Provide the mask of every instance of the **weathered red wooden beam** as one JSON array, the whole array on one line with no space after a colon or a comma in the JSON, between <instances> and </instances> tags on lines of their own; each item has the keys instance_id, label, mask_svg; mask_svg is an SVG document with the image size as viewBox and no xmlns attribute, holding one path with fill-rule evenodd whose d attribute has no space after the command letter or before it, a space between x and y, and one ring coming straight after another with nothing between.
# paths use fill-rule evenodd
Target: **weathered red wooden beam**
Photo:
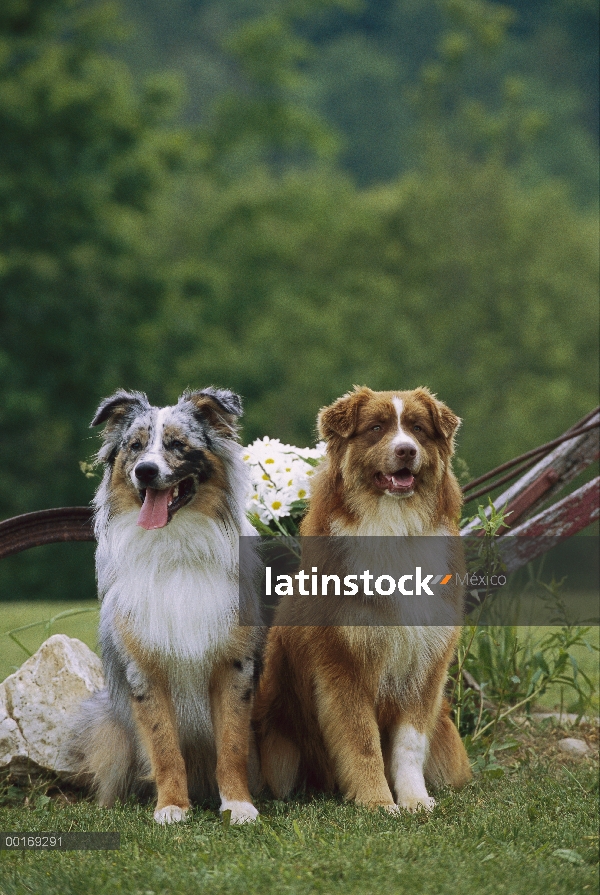
<instances>
[{"instance_id":1,"label":"weathered red wooden beam","mask_svg":"<svg viewBox=\"0 0 600 895\"><path fill-rule=\"evenodd\" d=\"M523 469L531 467L537 459L547 455L551 449L568 440L572 439L575 434L580 434L599 427L598 414L600 408L596 408L569 429L561 436L545 444L524 453L515 458L504 463L462 486L462 490L465 495L478 485L487 482L486 488L469 495L465 500L469 501L497 487L512 478L516 478L519 474L519 470L514 467L518 467ZM499 479L495 478L504 470L511 470L508 474ZM492 478L497 481L491 482Z\"/></svg>"},{"instance_id":2,"label":"weathered red wooden beam","mask_svg":"<svg viewBox=\"0 0 600 895\"><path fill-rule=\"evenodd\" d=\"M33 512L10 518L0 523L0 559L33 547L53 543L75 541L95 541L91 507L82 507L64 507Z\"/></svg>"},{"instance_id":3,"label":"weathered red wooden beam","mask_svg":"<svg viewBox=\"0 0 600 895\"><path fill-rule=\"evenodd\" d=\"M503 534L512 529L517 518L531 515L560 491L581 472L600 456L599 431L596 427L572 438L559 445L549 454L545 456L511 486L494 499L494 505L498 508L506 507L513 514L507 519L509 527L503 529L498 533ZM466 535L473 532L477 524L476 520L461 529L461 534ZM596 411L587 425L600 421L600 412Z\"/></svg>"},{"instance_id":4,"label":"weathered red wooden beam","mask_svg":"<svg viewBox=\"0 0 600 895\"><path fill-rule=\"evenodd\" d=\"M512 501L507 505L506 510L508 525L503 526L498 530L497 535L499 536L510 532L511 528L515 526L515 522L530 510L533 505L538 504L551 488L555 484L559 481L560 477L558 473L554 468L550 468L542 475L537 480L533 482Z\"/></svg>"},{"instance_id":5,"label":"weathered red wooden beam","mask_svg":"<svg viewBox=\"0 0 600 895\"><path fill-rule=\"evenodd\" d=\"M600 476L576 490L554 505L513 529L498 541L498 552L505 564L507 572L511 572L525 565L547 551L550 547L582 530L600 517Z\"/></svg>"}]
</instances>

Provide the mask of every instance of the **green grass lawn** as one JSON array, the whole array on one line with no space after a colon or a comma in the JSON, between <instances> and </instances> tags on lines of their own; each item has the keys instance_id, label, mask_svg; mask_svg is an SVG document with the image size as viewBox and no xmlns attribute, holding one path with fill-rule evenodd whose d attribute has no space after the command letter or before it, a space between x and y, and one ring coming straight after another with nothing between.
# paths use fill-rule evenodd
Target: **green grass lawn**
<instances>
[{"instance_id":1,"label":"green grass lawn","mask_svg":"<svg viewBox=\"0 0 600 895\"><path fill-rule=\"evenodd\" d=\"M574 646L571 651L577 662L579 667L595 684L595 692L592 697L589 715L598 718L600 705L599 701L600 673L598 649L588 649L582 646ZM560 686L548 687L547 692L538 697L537 704L543 709L559 709L561 702ZM523 637L531 637L532 644L538 644L542 639L552 628L536 626L521 629ZM585 638L597 648L600 648L600 627L593 625ZM568 688L563 688L563 707L567 710L568 705L574 698L574 692Z\"/></svg>"},{"instance_id":2,"label":"green grass lawn","mask_svg":"<svg viewBox=\"0 0 600 895\"><path fill-rule=\"evenodd\" d=\"M258 799L262 819L254 826L226 829L213 810L195 809L188 824L161 828L152 822L150 807L132 803L113 809L100 809L87 802L62 805L45 797L31 797L32 807L0 806L0 829L7 831L119 831L121 835L121 850L108 852L0 853L0 894L76 895L190 893L276 893L343 895L379 893L489 895L559 895L597 891L598 777L592 762L555 761L534 755L500 775L480 773L462 792L443 792L433 814L391 816L361 809L333 798L307 797L286 803Z\"/></svg>"},{"instance_id":3,"label":"green grass lawn","mask_svg":"<svg viewBox=\"0 0 600 895\"><path fill-rule=\"evenodd\" d=\"M189 823L162 829L153 823L151 807L133 801L110 811L39 782L23 787L0 772L0 830L7 832L118 831L121 835L121 850L106 852L0 852L0 895L72 895L192 893L315 893L359 895L406 893L541 895L577 895L598 890L598 774L593 759L571 760L558 751L556 740L565 735L551 724L533 729L525 721L523 729L510 726L488 766L476 771L474 781L461 792L442 792L432 816L402 814L397 817L368 812L334 798L319 796L298 798L287 803L258 798L261 820L249 828L227 828L218 818L215 806L195 809ZM0 679L13 671L27 656L4 632L34 622L43 622L16 635L32 653L50 633L68 633L95 647L97 611L61 617L48 626L48 621L66 610L95 607L92 603L0 603ZM583 655L580 662L598 679L597 659ZM598 743L592 728L586 729L590 743Z\"/></svg>"}]
</instances>

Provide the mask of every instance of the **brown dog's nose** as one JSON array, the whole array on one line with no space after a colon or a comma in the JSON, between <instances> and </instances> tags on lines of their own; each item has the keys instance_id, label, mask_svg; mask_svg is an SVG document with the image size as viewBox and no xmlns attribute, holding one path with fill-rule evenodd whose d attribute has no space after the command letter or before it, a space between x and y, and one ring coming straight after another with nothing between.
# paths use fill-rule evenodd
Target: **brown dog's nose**
<instances>
[{"instance_id":1,"label":"brown dog's nose","mask_svg":"<svg viewBox=\"0 0 600 895\"><path fill-rule=\"evenodd\" d=\"M401 443L395 446L395 453L398 458L405 461L414 459L417 454L417 450L412 444L408 443Z\"/></svg>"}]
</instances>

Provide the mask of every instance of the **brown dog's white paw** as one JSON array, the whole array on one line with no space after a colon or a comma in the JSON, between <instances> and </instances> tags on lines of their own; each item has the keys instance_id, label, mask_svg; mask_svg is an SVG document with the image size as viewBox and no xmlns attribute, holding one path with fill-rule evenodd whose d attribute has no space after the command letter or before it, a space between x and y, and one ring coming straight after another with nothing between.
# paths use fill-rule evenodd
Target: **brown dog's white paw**
<instances>
[{"instance_id":1,"label":"brown dog's white paw","mask_svg":"<svg viewBox=\"0 0 600 895\"><path fill-rule=\"evenodd\" d=\"M220 809L221 813L228 810L231 811L231 816L230 823L238 825L254 822L258 816L259 812L250 802L240 801L231 801L223 799Z\"/></svg>"},{"instance_id":2,"label":"brown dog's white paw","mask_svg":"<svg viewBox=\"0 0 600 895\"><path fill-rule=\"evenodd\" d=\"M436 803L434 798L426 795L408 795L399 800L398 807L405 809L412 813L415 813L421 810L428 812L432 812L435 807Z\"/></svg>"},{"instance_id":3,"label":"brown dog's white paw","mask_svg":"<svg viewBox=\"0 0 600 895\"><path fill-rule=\"evenodd\" d=\"M158 823L162 825L185 821L187 817L188 810L175 805L168 805L160 809L157 809L154 813L154 820Z\"/></svg>"},{"instance_id":4,"label":"brown dog's white paw","mask_svg":"<svg viewBox=\"0 0 600 895\"><path fill-rule=\"evenodd\" d=\"M401 809L398 805L394 804L387 804L380 806L384 810L389 814L396 815L401 813Z\"/></svg>"}]
</instances>

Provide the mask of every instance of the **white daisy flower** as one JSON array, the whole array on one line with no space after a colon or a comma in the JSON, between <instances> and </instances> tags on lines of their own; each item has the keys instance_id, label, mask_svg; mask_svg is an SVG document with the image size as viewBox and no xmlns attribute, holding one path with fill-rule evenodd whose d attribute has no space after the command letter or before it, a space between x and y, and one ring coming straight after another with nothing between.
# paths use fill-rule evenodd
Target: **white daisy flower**
<instances>
[{"instance_id":1,"label":"white daisy flower","mask_svg":"<svg viewBox=\"0 0 600 895\"><path fill-rule=\"evenodd\" d=\"M325 444L321 442L313 448L300 448L287 444L282 444L280 440L265 436L261 439L257 439L243 451L243 459L250 471L251 486L247 502L247 511L254 514L274 531L281 533L282 527L286 530L286 516L291 530L296 530L290 514L302 512L297 503L309 500L311 479L315 471L315 463L321 460L325 452Z\"/></svg>"}]
</instances>

